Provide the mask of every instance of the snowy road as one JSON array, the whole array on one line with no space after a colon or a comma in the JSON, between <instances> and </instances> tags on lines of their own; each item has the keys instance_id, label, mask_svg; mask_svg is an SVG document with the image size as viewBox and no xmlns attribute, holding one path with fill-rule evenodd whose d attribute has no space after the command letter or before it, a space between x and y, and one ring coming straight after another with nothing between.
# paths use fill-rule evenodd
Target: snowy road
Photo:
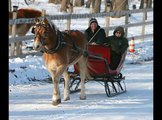
<instances>
[{"instance_id":1,"label":"snowy road","mask_svg":"<svg viewBox=\"0 0 162 120\"><path fill-rule=\"evenodd\" d=\"M9 94L9 119L12 120L93 120L109 120L107 119L116 120L153 120L153 62L148 62L137 65L132 64L128 64L124 65L122 72L126 78L125 82L127 87L127 92L118 96L109 98L107 97L105 92L104 87L96 82L90 82L86 83L86 88L87 100L80 100L79 97L80 93L75 93L70 95L70 101L62 101L61 105L56 106L52 106L51 102L53 85L49 83L40 83L25 84L27 85L21 84L8 87L10 91ZM61 91L63 91L63 84L60 83ZM63 99L63 94L61 94L61 95Z\"/></svg>"}]
</instances>

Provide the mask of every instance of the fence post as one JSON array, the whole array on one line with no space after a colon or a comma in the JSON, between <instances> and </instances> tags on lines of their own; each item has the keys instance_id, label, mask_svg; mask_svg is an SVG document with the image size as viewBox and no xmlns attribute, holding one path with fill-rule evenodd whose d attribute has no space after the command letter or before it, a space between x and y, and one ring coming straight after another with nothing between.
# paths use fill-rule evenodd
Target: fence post
<instances>
[{"instance_id":1,"label":"fence post","mask_svg":"<svg viewBox=\"0 0 162 120\"><path fill-rule=\"evenodd\" d=\"M15 50L15 46L16 44L15 43L11 43L11 47L10 54L12 56L14 56ZM18 6L13 6L13 19L16 19L17 17L17 10ZM12 27L12 37L16 37L16 24L13 24Z\"/></svg>"},{"instance_id":2,"label":"fence post","mask_svg":"<svg viewBox=\"0 0 162 120\"><path fill-rule=\"evenodd\" d=\"M129 22L128 23L129 19L128 21L129 17L129 14L126 14L125 17L125 24L127 25ZM125 37L127 37L128 33L128 28L126 26L125 30ZM126 9L128 12L129 8L128 10L128 5L126 5Z\"/></svg>"},{"instance_id":3,"label":"fence post","mask_svg":"<svg viewBox=\"0 0 162 120\"><path fill-rule=\"evenodd\" d=\"M144 9L145 9L147 8L148 4L148 0L145 0L144 3ZM147 11L145 10L144 14L145 14L145 20L147 20Z\"/></svg>"},{"instance_id":4,"label":"fence post","mask_svg":"<svg viewBox=\"0 0 162 120\"><path fill-rule=\"evenodd\" d=\"M9 1L9 12L12 11L11 8L11 0L7 0Z\"/></svg>"},{"instance_id":5,"label":"fence post","mask_svg":"<svg viewBox=\"0 0 162 120\"><path fill-rule=\"evenodd\" d=\"M145 33L145 21L147 16L146 7L147 7L146 4L147 6L146 2L144 2L144 6L143 19L142 31L141 35L142 34L143 37ZM143 42L144 41L144 37L140 40Z\"/></svg>"},{"instance_id":6,"label":"fence post","mask_svg":"<svg viewBox=\"0 0 162 120\"><path fill-rule=\"evenodd\" d=\"M67 11L69 13L70 17L73 11L73 4L71 2L68 6ZM71 20L71 16L68 20L67 18L67 30L70 30Z\"/></svg>"},{"instance_id":7,"label":"fence post","mask_svg":"<svg viewBox=\"0 0 162 120\"><path fill-rule=\"evenodd\" d=\"M46 10L42 9L41 17L42 15L42 17L46 15Z\"/></svg>"},{"instance_id":8,"label":"fence post","mask_svg":"<svg viewBox=\"0 0 162 120\"><path fill-rule=\"evenodd\" d=\"M107 16L106 19L106 37L109 36L109 30L110 20L110 16ZM109 13L111 9L111 3L109 2L105 3L107 4L106 11L107 12Z\"/></svg>"}]
</instances>

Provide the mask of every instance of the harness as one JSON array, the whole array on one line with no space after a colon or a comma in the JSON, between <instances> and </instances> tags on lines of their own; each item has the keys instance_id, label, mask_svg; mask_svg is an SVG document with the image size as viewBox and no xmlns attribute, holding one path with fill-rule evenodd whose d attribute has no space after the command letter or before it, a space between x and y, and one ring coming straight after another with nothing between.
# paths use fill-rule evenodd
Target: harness
<instances>
[{"instance_id":1,"label":"harness","mask_svg":"<svg viewBox=\"0 0 162 120\"><path fill-rule=\"evenodd\" d=\"M45 47L44 46L41 50L41 52L45 53L43 52L50 54L56 53L58 50L62 48L62 46L66 43L64 42L63 41L63 35L62 34L58 29L57 32L56 44L54 48L48 49Z\"/></svg>"},{"instance_id":2,"label":"harness","mask_svg":"<svg viewBox=\"0 0 162 120\"><path fill-rule=\"evenodd\" d=\"M35 37L40 37L40 36L43 38L41 39L40 40L43 46L42 47L40 51L40 52L50 54L56 53L57 51L61 49L66 45L70 46L71 48L72 46L72 51L79 54L80 53L84 55L85 56L89 55L88 54L87 52L83 50L75 44L74 40L73 40L69 34L69 32L71 31L67 30L63 32L62 32L58 30L56 32L56 43L54 48L48 49L45 47L46 43L45 39L47 38L46 33L43 37L39 34L39 29L37 34L35 34ZM42 26L46 28L47 26L44 25L46 24L35 24L39 27L40 25L40 27ZM69 43L70 42L65 42L65 37L71 42Z\"/></svg>"}]
</instances>

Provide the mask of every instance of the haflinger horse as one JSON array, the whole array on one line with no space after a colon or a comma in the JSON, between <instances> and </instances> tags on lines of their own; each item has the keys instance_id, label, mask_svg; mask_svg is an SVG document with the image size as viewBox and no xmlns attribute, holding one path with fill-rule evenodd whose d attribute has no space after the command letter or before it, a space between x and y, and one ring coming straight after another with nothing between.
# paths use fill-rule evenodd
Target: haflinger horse
<instances>
[{"instance_id":1,"label":"haflinger horse","mask_svg":"<svg viewBox=\"0 0 162 120\"><path fill-rule=\"evenodd\" d=\"M22 8L20 9L18 9L17 12L17 18L31 18L40 17L42 12L38 10L34 9L30 9L26 8L27 9ZM34 24L33 23L30 23L26 24L17 24L16 27L16 34L20 36L24 36ZM9 19L12 19L13 15L13 12L9 12ZM9 35L11 35L12 29L12 25L10 25L9 28Z\"/></svg>"},{"instance_id":2,"label":"haflinger horse","mask_svg":"<svg viewBox=\"0 0 162 120\"><path fill-rule=\"evenodd\" d=\"M47 68L51 75L54 86L52 99L52 103L53 105L57 105L62 102L61 101L59 86L59 81L62 74L64 78L64 101L66 101L70 99L70 91L69 86L70 78L68 72L68 67L71 65L77 64L80 72L81 84L81 92L80 99L82 100L86 99L85 91L85 87L84 83L86 79L90 77L90 75L88 72L88 65L89 67L86 49L87 41L83 33L77 30L73 30L66 32L61 32L52 22L52 21L47 18L45 18L42 20L35 18L35 26L33 26L32 33L34 33L35 37L34 38L34 49L43 53L43 57L45 64L46 68Z\"/></svg>"},{"instance_id":3,"label":"haflinger horse","mask_svg":"<svg viewBox=\"0 0 162 120\"><path fill-rule=\"evenodd\" d=\"M17 18L31 18L40 17L42 12L38 10L34 9L22 8L20 9L18 9L17 12ZM17 24L16 27L16 32L15 30L16 35L21 36L25 36L26 34L29 30L34 24L33 23L30 23L26 24ZM18 54L21 54L21 50L22 42L18 42L17 44L16 42L16 47ZM9 25L9 35L13 34L12 33L12 25ZM9 19L12 19L13 17L13 12L9 12Z\"/></svg>"}]
</instances>

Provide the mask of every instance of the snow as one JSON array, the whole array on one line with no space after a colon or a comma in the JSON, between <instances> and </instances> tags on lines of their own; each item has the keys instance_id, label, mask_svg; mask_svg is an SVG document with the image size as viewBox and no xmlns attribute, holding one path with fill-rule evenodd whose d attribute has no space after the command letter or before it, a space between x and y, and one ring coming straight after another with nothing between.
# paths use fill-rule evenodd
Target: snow
<instances>
[{"instance_id":1,"label":"snow","mask_svg":"<svg viewBox=\"0 0 162 120\"><path fill-rule=\"evenodd\" d=\"M9 59L9 119L12 120L63 120L91 120L89 119L98 120L106 120L110 119L117 120L153 120L153 38L148 38L143 41L139 40L135 40L135 53L128 52L126 58L123 68L121 72L125 77L125 83L127 88L127 92L117 96L113 97L107 97L104 89L103 83L99 84L98 82L93 81L85 83L86 89L87 100L80 100L79 98L80 92L76 93L70 94L70 101L63 101L63 91L64 89L62 81L60 84L62 103L57 106L52 106L52 95L53 85L48 79L50 75L44 65L44 62L40 56L32 56L30 55L23 58L16 57L18 58ZM33 7L39 9L46 8L49 14L55 14L54 11L56 11L56 14L62 14L58 12L58 6L52 4L48 4L46 0L38 0L41 1L29 7ZM81 22L78 18L77 20L72 20L72 24L71 29L86 29L88 24L88 19L82 19ZM141 34L140 27L133 27L129 29L128 34L132 36ZM66 21L62 20L58 21L54 20L53 22L57 25L60 30L65 30ZM111 25L119 25L124 24L124 18L116 19L111 17ZM136 22L142 20L141 14L133 14L130 18L131 23ZM153 33L153 25L147 25L144 33ZM18 0L14 0L13 3L19 5L19 7L28 7L23 2ZM73 10L77 13L89 13L85 7L81 12L81 8L76 8ZM97 18L101 27L105 25L105 18ZM148 15L148 20L152 20L154 15L150 11ZM134 0L135 4L139 5L138 0ZM72 72L73 67L69 68ZM110 35L113 33L110 31ZM31 34L30 32L27 34Z\"/></svg>"}]
</instances>

